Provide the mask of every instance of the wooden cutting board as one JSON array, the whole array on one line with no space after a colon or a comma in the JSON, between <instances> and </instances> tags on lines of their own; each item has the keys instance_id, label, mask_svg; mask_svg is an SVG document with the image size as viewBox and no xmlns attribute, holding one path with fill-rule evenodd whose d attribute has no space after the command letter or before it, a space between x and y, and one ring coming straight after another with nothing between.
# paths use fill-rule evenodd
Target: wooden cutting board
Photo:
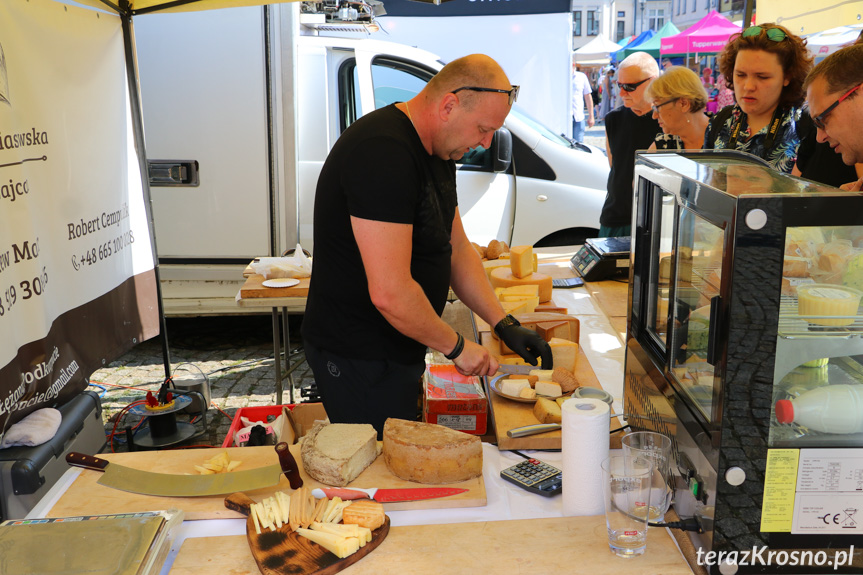
<instances>
[{"instance_id":1,"label":"wooden cutting board","mask_svg":"<svg viewBox=\"0 0 863 575\"><path fill-rule=\"evenodd\" d=\"M300 278L300 283L294 286L282 288L271 288L263 286L264 277L262 275L254 274L247 277L240 291L240 298L262 298L285 297L307 297L308 295L310 278Z\"/></svg>"},{"instance_id":2,"label":"wooden cutting board","mask_svg":"<svg viewBox=\"0 0 863 575\"><path fill-rule=\"evenodd\" d=\"M176 508L184 511L186 520L238 518L240 514L225 508L224 501L225 495L191 498L157 497L126 492L97 484L101 472L82 470L80 475L51 509L47 512L48 516L59 517L147 511ZM182 449L178 450L150 451L99 455L104 459L133 468L165 473L196 473L192 465L200 464L218 453L218 449ZM481 476L465 482L446 485L450 487L467 488L467 492L444 498L383 504L387 512L399 510L477 507L486 505L487 500L483 478ZM387 468L381 455L348 486L367 488L404 488L433 486L405 481L393 475ZM227 448L229 458L243 462L240 469L248 469L274 464L277 460L273 446ZM278 486L247 492L255 502L270 496L277 490L291 492L287 478L282 477ZM305 485L315 488L323 485L308 476L303 469L299 443L291 447Z\"/></svg>"},{"instance_id":3,"label":"wooden cutting board","mask_svg":"<svg viewBox=\"0 0 863 575\"><path fill-rule=\"evenodd\" d=\"M548 574L578 572L577 566L583 566L593 575L691 575L691 570L665 529L648 529L647 551L641 557L621 559L608 550L605 516L592 516L414 526L392 527L387 537L375 551L342 572L346 575L379 575L383 574L418 575L508 573ZM170 571L170 575L211 575L215 573L238 575L259 573L244 535L185 539Z\"/></svg>"},{"instance_id":4,"label":"wooden cutting board","mask_svg":"<svg viewBox=\"0 0 863 575\"><path fill-rule=\"evenodd\" d=\"M387 516L384 525L372 531L372 539L350 555L340 558L319 545L291 530L286 524L275 530L265 528L258 534L252 518L248 515L246 523L246 534L250 550L260 572L264 575L296 574L301 573L307 575L333 575L354 564L380 545L390 530L390 520ZM242 493L229 495L225 504L236 508L246 515L250 513L249 505L254 502Z\"/></svg>"}]
</instances>

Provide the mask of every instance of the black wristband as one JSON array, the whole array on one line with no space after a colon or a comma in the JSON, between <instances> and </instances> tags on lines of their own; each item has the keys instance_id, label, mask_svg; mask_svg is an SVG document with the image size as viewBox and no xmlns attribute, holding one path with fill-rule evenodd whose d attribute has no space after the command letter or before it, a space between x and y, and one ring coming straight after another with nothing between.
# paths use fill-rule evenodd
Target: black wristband
<instances>
[{"instance_id":1,"label":"black wristband","mask_svg":"<svg viewBox=\"0 0 863 575\"><path fill-rule=\"evenodd\" d=\"M520 326L520 322L510 314L508 314L494 326L494 331L500 339L502 337L502 333L505 329L511 325Z\"/></svg>"},{"instance_id":2,"label":"black wristband","mask_svg":"<svg viewBox=\"0 0 863 575\"><path fill-rule=\"evenodd\" d=\"M449 354L445 354L445 358L449 360L454 360L460 355L464 348L464 338L460 333L456 332L457 334L457 342L454 348Z\"/></svg>"}]
</instances>

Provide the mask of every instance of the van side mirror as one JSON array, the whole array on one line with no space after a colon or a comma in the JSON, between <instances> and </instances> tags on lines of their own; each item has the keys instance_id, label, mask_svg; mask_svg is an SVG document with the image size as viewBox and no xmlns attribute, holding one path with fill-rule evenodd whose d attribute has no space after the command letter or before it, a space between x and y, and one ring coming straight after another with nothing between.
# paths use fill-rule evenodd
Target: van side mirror
<instances>
[{"instance_id":1,"label":"van side mirror","mask_svg":"<svg viewBox=\"0 0 863 575\"><path fill-rule=\"evenodd\" d=\"M492 161L492 172L497 173L506 172L510 167L512 160L512 136L510 131L503 127L495 132L491 145Z\"/></svg>"}]
</instances>

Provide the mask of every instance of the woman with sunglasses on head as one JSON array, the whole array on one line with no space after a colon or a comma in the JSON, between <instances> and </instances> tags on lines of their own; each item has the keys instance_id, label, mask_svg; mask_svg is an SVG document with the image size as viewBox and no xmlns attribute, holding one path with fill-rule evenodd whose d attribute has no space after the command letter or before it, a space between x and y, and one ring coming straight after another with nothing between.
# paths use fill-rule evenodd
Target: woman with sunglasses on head
<instances>
[{"instance_id":1,"label":"woman with sunglasses on head","mask_svg":"<svg viewBox=\"0 0 863 575\"><path fill-rule=\"evenodd\" d=\"M649 150L686 149L701 149L704 141L704 134L708 124L708 118L705 113L708 95L699 77L690 69L678 65L669 68L648 86L645 96L652 104L652 116L658 121L663 133L657 135Z\"/></svg>"},{"instance_id":2,"label":"woman with sunglasses on head","mask_svg":"<svg viewBox=\"0 0 863 575\"><path fill-rule=\"evenodd\" d=\"M800 140L809 130L798 130L803 93L802 86L813 60L806 47L806 42L783 27L775 24L748 27L741 33L733 36L719 57L719 70L728 82L732 82L737 103L718 112L711 121L703 147L709 149L734 149L747 152L763 158L779 171L789 174L794 165Z\"/></svg>"}]
</instances>

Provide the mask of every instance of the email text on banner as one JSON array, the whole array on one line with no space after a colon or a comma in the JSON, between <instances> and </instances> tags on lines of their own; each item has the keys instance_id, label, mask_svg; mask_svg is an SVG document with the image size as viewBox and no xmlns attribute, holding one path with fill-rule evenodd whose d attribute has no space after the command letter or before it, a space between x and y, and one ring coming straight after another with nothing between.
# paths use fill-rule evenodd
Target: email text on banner
<instances>
[{"instance_id":1,"label":"email text on banner","mask_svg":"<svg viewBox=\"0 0 863 575\"><path fill-rule=\"evenodd\" d=\"M55 373L55 366L60 357L59 350L55 347L50 358L46 361L40 362L30 370L21 374L20 385L9 393L7 397L0 403L0 415L22 409L50 401L59 395L61 390L65 387L72 377L80 368L76 360L71 360L68 365L60 369L59 373ZM28 390L32 390L38 382L43 379L52 377L57 376L51 385L44 391L25 399Z\"/></svg>"}]
</instances>

